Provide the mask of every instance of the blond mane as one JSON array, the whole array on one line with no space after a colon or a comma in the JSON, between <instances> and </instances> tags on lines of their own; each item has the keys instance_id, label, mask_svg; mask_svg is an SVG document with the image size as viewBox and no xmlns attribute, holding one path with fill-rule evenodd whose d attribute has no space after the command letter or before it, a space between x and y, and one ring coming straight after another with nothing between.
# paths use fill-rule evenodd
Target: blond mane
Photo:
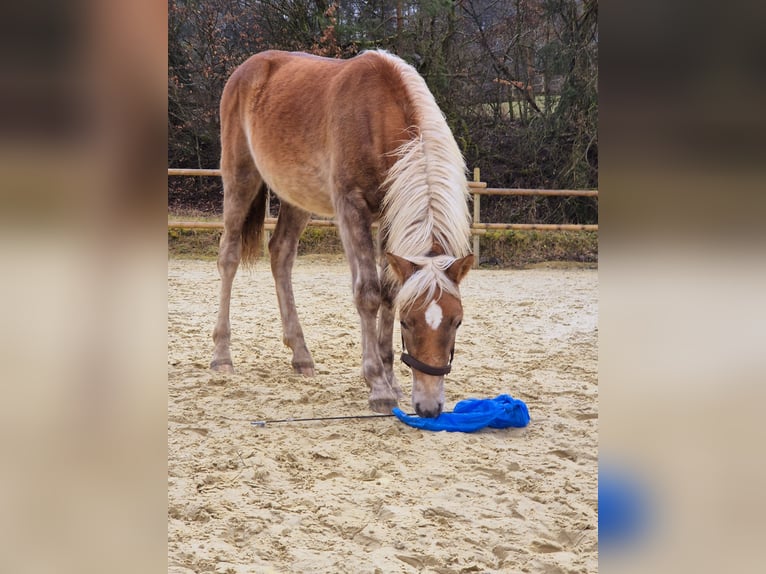
<instances>
[{"instance_id":1,"label":"blond mane","mask_svg":"<svg viewBox=\"0 0 766 574\"><path fill-rule=\"evenodd\" d=\"M398 159L389 171L383 185L386 191L383 203L382 226L387 238L387 250L422 266L421 270L414 274L401 290L397 299L398 306L408 306L423 293L433 296L437 288L447 291L456 291L444 272L454 260L470 254L470 217L467 205L468 193L465 162L445 119L423 79L413 68L397 57L384 52L379 52L400 75L416 119L416 125L411 126L406 135L410 138L392 153ZM444 256L427 258L435 244L443 248Z\"/></svg>"}]
</instances>

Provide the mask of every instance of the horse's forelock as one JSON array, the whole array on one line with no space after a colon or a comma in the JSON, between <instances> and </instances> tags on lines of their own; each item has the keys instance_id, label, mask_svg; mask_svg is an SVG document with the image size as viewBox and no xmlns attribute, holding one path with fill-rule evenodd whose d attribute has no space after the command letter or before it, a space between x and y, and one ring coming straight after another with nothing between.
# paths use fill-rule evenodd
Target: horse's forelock
<instances>
[{"instance_id":1,"label":"horse's forelock","mask_svg":"<svg viewBox=\"0 0 766 574\"><path fill-rule=\"evenodd\" d=\"M408 257L407 259L420 268L409 277L401 287L396 298L396 307L405 311L411 308L419 300L425 305L434 299L440 297L443 292L458 298L460 296L458 286L447 276L446 270L457 260L453 257L445 255L430 257Z\"/></svg>"}]
</instances>

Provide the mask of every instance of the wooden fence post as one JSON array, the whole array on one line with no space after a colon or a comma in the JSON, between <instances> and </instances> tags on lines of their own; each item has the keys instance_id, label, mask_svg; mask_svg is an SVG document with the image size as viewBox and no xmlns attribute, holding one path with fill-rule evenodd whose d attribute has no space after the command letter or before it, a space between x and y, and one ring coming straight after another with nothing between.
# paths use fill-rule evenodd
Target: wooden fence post
<instances>
[{"instance_id":1,"label":"wooden fence post","mask_svg":"<svg viewBox=\"0 0 766 574\"><path fill-rule=\"evenodd\" d=\"M473 223L476 224L480 223L480 194L473 193ZM475 258L473 268L478 268L480 259L480 235L473 235L473 253ZM480 173L480 168L475 167L473 171L473 178L474 182L481 182Z\"/></svg>"}]
</instances>

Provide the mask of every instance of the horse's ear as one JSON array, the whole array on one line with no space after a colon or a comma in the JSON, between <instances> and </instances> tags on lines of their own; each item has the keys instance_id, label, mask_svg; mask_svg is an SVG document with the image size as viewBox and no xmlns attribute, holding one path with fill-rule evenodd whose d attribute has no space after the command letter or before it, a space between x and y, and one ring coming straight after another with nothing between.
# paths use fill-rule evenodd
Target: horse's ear
<instances>
[{"instance_id":1,"label":"horse's ear","mask_svg":"<svg viewBox=\"0 0 766 574\"><path fill-rule=\"evenodd\" d=\"M456 284L459 284L472 267L474 262L474 254L470 254L453 262L446 271L446 275Z\"/></svg>"},{"instance_id":2,"label":"horse's ear","mask_svg":"<svg viewBox=\"0 0 766 574\"><path fill-rule=\"evenodd\" d=\"M410 276L421 268L405 258L395 255L387 251L386 257L390 267L401 284L404 284Z\"/></svg>"}]
</instances>

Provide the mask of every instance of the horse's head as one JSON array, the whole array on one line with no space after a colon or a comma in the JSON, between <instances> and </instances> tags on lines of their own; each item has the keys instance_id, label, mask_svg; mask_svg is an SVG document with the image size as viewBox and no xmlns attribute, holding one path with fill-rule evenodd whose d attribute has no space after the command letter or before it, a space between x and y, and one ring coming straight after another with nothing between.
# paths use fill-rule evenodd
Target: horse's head
<instances>
[{"instance_id":1,"label":"horse's head","mask_svg":"<svg viewBox=\"0 0 766 574\"><path fill-rule=\"evenodd\" d=\"M447 256L407 259L388 253L387 257L389 265L400 287L397 303L401 325L403 348L402 361L411 368L413 378L412 403L416 413L423 417L436 417L442 412L444 401L444 376L450 372L457 328L461 325L463 312L458 285L473 264L473 254L457 260Z\"/></svg>"}]
</instances>

